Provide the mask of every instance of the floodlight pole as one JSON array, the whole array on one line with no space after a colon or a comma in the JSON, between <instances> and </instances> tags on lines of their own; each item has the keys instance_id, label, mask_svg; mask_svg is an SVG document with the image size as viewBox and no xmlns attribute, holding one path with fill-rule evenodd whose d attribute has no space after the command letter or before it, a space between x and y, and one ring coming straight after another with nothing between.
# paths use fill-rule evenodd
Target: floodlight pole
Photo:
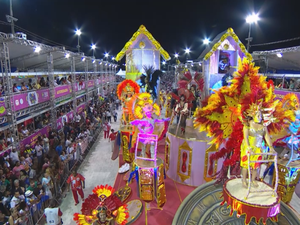
<instances>
[{"instance_id":1,"label":"floodlight pole","mask_svg":"<svg viewBox=\"0 0 300 225\"><path fill-rule=\"evenodd\" d=\"M12 34L15 34L14 24L13 9L12 0L10 0L10 10L11 24L11 30Z\"/></svg>"},{"instance_id":2,"label":"floodlight pole","mask_svg":"<svg viewBox=\"0 0 300 225\"><path fill-rule=\"evenodd\" d=\"M249 23L248 39L247 37L246 41L247 39L247 52L249 52L250 46L250 42L252 41L251 34L251 23Z\"/></svg>"},{"instance_id":3,"label":"floodlight pole","mask_svg":"<svg viewBox=\"0 0 300 225\"><path fill-rule=\"evenodd\" d=\"M78 46L77 44L78 53L80 53L80 47L79 43L80 35L76 35L78 36Z\"/></svg>"}]
</instances>

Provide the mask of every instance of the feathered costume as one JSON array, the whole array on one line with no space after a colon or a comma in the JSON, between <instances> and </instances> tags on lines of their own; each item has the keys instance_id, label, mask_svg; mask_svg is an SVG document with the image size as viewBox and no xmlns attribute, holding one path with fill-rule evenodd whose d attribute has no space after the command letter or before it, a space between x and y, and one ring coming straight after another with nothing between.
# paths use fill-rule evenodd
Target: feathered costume
<instances>
[{"instance_id":1,"label":"feathered costume","mask_svg":"<svg viewBox=\"0 0 300 225\"><path fill-rule=\"evenodd\" d=\"M136 95L140 92L140 88L138 84L136 82L127 79L127 80L122 81L117 87L117 95L121 102L122 102L123 108L123 120L126 124L131 122L134 119L132 111L133 104L136 98Z\"/></svg>"},{"instance_id":2,"label":"feathered costume","mask_svg":"<svg viewBox=\"0 0 300 225\"><path fill-rule=\"evenodd\" d=\"M140 80L141 92L146 92L151 94L153 99L156 100L157 98L157 91L158 81L159 79L162 75L162 71L158 70L155 70L153 66L148 66L150 67L145 66L142 68L144 68L146 75L144 75L144 74L139 77Z\"/></svg>"},{"instance_id":3,"label":"feathered costume","mask_svg":"<svg viewBox=\"0 0 300 225\"><path fill-rule=\"evenodd\" d=\"M243 62L239 61L239 67L230 86L222 87L203 102L203 107L196 110L194 124L195 128L199 128L200 132L206 131L208 136L212 138L211 144L216 144L217 150L222 143L224 147L210 157L210 163L209 174L212 175L213 162L221 158L225 158L222 170L217 173L220 182L227 178L226 177L228 166L231 166L232 171L238 171L241 151L241 144L243 140L243 120L247 119L244 113L248 110L250 106L260 100L263 108L271 109L275 107L272 118L268 112L263 115L265 126L268 126L268 131L271 135L280 131L286 126L285 119L294 121L295 117L293 112L289 110L284 110L282 106L282 102L275 103L274 85L270 82L266 82L266 77L258 75L258 67L254 67L254 63L250 62L244 57Z\"/></svg>"},{"instance_id":4,"label":"feathered costume","mask_svg":"<svg viewBox=\"0 0 300 225\"><path fill-rule=\"evenodd\" d=\"M158 135L158 140L161 140L164 136L167 131L168 125L168 119L156 119L160 116L161 110L160 112L160 107L155 103L153 101L150 94L148 93L141 93L138 97L134 106L134 112L135 120L130 123L135 127L134 135L132 137L132 142L131 140L132 145L131 152L134 153L136 145L137 136L139 132ZM138 150L141 151L141 143L139 143Z\"/></svg>"},{"instance_id":5,"label":"feathered costume","mask_svg":"<svg viewBox=\"0 0 300 225\"><path fill-rule=\"evenodd\" d=\"M88 196L85 200L82 205L82 209L81 210L82 214L75 213L73 219L78 225L89 225L94 224L105 225L109 225L111 220L115 220L119 224L124 225L127 223L127 219L129 215L127 211L127 205L122 203L119 198L115 194L113 196L114 190L111 186L105 185L106 186L101 185L94 188L93 190L93 194ZM99 214L101 213L106 215L105 221L101 221Z\"/></svg>"}]
</instances>

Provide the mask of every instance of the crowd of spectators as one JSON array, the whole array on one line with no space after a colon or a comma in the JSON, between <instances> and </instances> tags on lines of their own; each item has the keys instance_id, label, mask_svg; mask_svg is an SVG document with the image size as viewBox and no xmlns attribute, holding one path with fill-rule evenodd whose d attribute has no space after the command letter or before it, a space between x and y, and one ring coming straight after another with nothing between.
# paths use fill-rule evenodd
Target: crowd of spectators
<instances>
[{"instance_id":1,"label":"crowd of spectators","mask_svg":"<svg viewBox=\"0 0 300 225\"><path fill-rule=\"evenodd\" d=\"M75 114L73 120L65 123L61 132L53 130L43 136L39 136L34 144L26 145L24 150L20 151L14 147L9 151L2 151L0 158L0 225L3 216L3 221L7 221L11 224L35 224L43 213L43 210L51 199L62 194L62 190L65 186L64 180L70 174L70 170L82 160L84 142L92 144L93 137L102 125L102 121L110 119L105 112L109 111L113 116L115 110L118 106L114 94L110 94L105 98L105 102L98 100L102 98L95 97L91 103L79 114ZM26 124L19 125L19 132L24 138L31 134L32 130L31 126L38 127L44 126L45 118L41 117ZM13 142L13 140L4 137L12 137L8 131L5 136L3 132L0 133L0 148L4 149L4 146ZM71 110L72 107L70 103L58 109L60 117ZM48 115L44 116L49 119Z\"/></svg>"}]
</instances>

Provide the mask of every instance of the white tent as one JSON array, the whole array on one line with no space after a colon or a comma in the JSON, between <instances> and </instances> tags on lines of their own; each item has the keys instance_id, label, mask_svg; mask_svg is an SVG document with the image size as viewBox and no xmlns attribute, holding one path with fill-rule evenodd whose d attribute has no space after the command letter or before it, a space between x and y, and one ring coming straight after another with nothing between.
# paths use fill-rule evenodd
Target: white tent
<instances>
[{"instance_id":1,"label":"white tent","mask_svg":"<svg viewBox=\"0 0 300 225\"><path fill-rule=\"evenodd\" d=\"M127 71L123 71L121 68L118 72L117 74L116 72L116 75L120 76L124 78L125 78L126 72Z\"/></svg>"}]
</instances>

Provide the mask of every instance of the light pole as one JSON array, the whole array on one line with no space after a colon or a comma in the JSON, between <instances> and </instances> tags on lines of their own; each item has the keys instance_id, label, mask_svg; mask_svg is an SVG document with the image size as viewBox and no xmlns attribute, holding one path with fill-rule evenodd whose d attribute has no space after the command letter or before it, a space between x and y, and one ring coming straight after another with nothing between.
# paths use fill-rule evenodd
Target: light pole
<instances>
[{"instance_id":1,"label":"light pole","mask_svg":"<svg viewBox=\"0 0 300 225\"><path fill-rule=\"evenodd\" d=\"M12 34L15 34L14 23L14 22L18 21L18 19L13 17L13 5L12 1L14 0L10 0L10 15L6 15L7 20L10 24L11 22L11 30Z\"/></svg>"},{"instance_id":2,"label":"light pole","mask_svg":"<svg viewBox=\"0 0 300 225\"><path fill-rule=\"evenodd\" d=\"M78 39L77 50L78 48L78 53L80 53L80 44L79 46L80 35L83 33L79 30L81 29L77 29L75 32L76 36L77 34Z\"/></svg>"},{"instance_id":3,"label":"light pole","mask_svg":"<svg viewBox=\"0 0 300 225\"><path fill-rule=\"evenodd\" d=\"M95 57L94 54L96 47L96 46L97 45L93 44L92 43L91 48L93 51L93 59Z\"/></svg>"},{"instance_id":4,"label":"light pole","mask_svg":"<svg viewBox=\"0 0 300 225\"><path fill-rule=\"evenodd\" d=\"M250 46L250 42L254 39L251 36L251 27L252 23L257 23L257 22L259 19L258 14L253 13L253 14L250 15L246 17L246 21L249 25L248 38L246 38L247 42L247 50L249 53Z\"/></svg>"}]
</instances>

